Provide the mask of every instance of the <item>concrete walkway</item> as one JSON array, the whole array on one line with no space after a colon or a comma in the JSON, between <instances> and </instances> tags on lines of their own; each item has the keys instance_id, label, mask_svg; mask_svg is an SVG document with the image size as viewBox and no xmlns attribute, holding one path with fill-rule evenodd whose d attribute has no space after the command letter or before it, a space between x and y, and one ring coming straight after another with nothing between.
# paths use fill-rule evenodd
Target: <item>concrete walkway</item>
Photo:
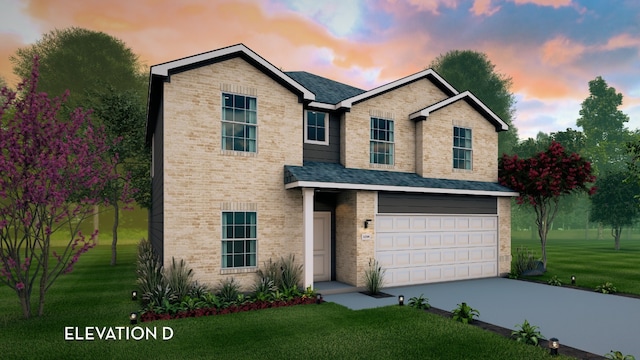
<instances>
[{"instance_id":1,"label":"concrete walkway","mask_svg":"<svg viewBox=\"0 0 640 360\"><path fill-rule=\"evenodd\" d=\"M505 328L512 329L525 320L538 327L545 338L557 337L562 344L596 354L603 355L614 349L640 358L640 299L601 294L594 292L502 278L482 279L401 287L386 288L382 291L395 296L387 298L377 299L355 292L323 296L326 301L333 302L355 310L398 304L397 295L404 295L406 304L411 297L423 294L434 308L450 311L463 301L480 312L479 320Z\"/></svg>"}]
</instances>

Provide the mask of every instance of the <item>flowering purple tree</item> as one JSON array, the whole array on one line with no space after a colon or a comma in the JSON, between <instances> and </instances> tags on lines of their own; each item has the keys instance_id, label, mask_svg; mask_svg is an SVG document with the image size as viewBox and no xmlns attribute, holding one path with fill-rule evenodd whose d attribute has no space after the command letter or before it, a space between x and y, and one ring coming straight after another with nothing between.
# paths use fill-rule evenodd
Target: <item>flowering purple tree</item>
<instances>
[{"instance_id":1,"label":"flowering purple tree","mask_svg":"<svg viewBox=\"0 0 640 360\"><path fill-rule=\"evenodd\" d=\"M44 93L38 93L38 62L36 57L30 78L24 79L15 92L3 87L0 94L0 197L0 281L14 290L19 298L24 318L32 316L31 302L33 290L38 293L38 316L42 315L47 291L61 274L69 273L80 256L95 246L96 233L86 236L78 230L82 220L92 215L94 205L103 202L104 186L116 176L111 161L104 156L109 148L102 129L94 127L90 122L89 112L76 108L69 120L61 121L58 113L67 96L51 99ZM58 232L70 237L67 241L52 240L52 234Z\"/></svg>"}]
</instances>

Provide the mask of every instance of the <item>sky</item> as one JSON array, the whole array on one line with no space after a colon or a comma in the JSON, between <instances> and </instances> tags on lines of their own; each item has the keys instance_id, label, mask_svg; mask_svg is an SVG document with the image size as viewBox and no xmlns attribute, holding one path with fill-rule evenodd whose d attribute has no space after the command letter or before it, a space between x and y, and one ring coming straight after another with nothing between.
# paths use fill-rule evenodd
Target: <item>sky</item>
<instances>
[{"instance_id":1,"label":"sky","mask_svg":"<svg viewBox=\"0 0 640 360\"><path fill-rule=\"evenodd\" d=\"M576 127L581 102L589 96L588 82L599 76L623 95L623 104L620 109L630 117L628 129L640 129L640 0L299 0L0 0L0 75L13 87L17 82L9 58L17 49L33 44L51 30L78 27L104 32L121 40L149 66L239 43L243 43L283 71L306 71L367 90L425 69L438 56L452 50L472 50L485 53L495 66L495 71L512 79L511 91L517 99L514 123L521 139L535 137L538 132L548 133Z\"/></svg>"}]
</instances>

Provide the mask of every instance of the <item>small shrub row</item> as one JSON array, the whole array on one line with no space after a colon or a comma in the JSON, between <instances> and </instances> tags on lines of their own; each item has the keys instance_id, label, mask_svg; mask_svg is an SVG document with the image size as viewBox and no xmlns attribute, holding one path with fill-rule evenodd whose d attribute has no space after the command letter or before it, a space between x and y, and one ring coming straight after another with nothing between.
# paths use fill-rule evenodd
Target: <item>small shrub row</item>
<instances>
[{"instance_id":1,"label":"small shrub row","mask_svg":"<svg viewBox=\"0 0 640 360\"><path fill-rule=\"evenodd\" d=\"M207 313L235 312L263 308L315 302L316 293L310 287L303 292L299 285L302 277L302 265L296 265L294 256L282 257L276 263L270 259L257 272L256 280L250 293L242 293L240 285L233 277L221 280L215 289L211 290L193 280L193 272L183 260L177 261L173 258L170 268L164 269L148 241L143 239L138 246L137 281L141 294L143 319L149 319L197 316Z\"/></svg>"},{"instance_id":2,"label":"small shrub row","mask_svg":"<svg viewBox=\"0 0 640 360\"><path fill-rule=\"evenodd\" d=\"M175 311L166 311L169 309L164 309L159 312L152 310L146 311L141 314L140 318L142 322L147 322L157 320L166 320L193 317L210 316L227 314L264 309L307 304L312 304L317 303L315 297L311 297L304 295L290 300L268 301L254 300L256 301L247 301L241 304L231 304L225 307L210 306L187 308L181 306L173 309Z\"/></svg>"}]
</instances>

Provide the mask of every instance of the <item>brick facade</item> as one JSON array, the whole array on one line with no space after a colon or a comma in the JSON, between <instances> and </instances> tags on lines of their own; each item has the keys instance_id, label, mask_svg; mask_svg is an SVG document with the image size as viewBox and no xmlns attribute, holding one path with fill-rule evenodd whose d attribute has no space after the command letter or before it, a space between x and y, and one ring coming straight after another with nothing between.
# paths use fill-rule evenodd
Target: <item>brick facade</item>
<instances>
[{"instance_id":1,"label":"brick facade","mask_svg":"<svg viewBox=\"0 0 640 360\"><path fill-rule=\"evenodd\" d=\"M301 262L303 257L302 198L300 191L286 191L283 186L283 164L302 164L302 106L296 95L239 57L172 75L171 81L165 84L164 105L165 128L164 147L166 155L164 159L164 212L165 264L169 264L172 257L185 260L194 271L195 279L215 287L222 278L233 277L248 289L254 278L254 269L249 269L248 273L236 270L221 270L221 212L232 210L257 212L257 264L291 253ZM257 153L246 153L221 150L221 101L223 89L241 93L254 94L257 99L258 127Z\"/></svg>"},{"instance_id":2,"label":"brick facade","mask_svg":"<svg viewBox=\"0 0 640 360\"><path fill-rule=\"evenodd\" d=\"M247 292L254 282L256 268L222 268L222 211L255 211L257 215L257 265L292 253L300 264L304 258L304 217L302 190L298 188L286 190L283 184L284 166L303 166L304 105L298 94L238 55L175 73L163 84L162 111L164 130L162 134L163 158L154 160L163 162L163 214L164 264L170 264L172 257L185 260L199 282L215 287L222 280L233 277ZM498 135L495 126L463 99L430 113L426 120L410 120L409 115L449 97L428 78L424 77L355 103L348 111L340 111L340 162L347 168L415 173L430 178L497 182ZM334 210L335 280L360 287L365 286L364 274L369 261L376 257L375 226L378 192L354 189L337 191ZM222 92L251 96L257 99L257 151L253 153L222 150ZM394 121L394 163L390 165L370 165L370 120L372 116ZM510 271L510 198L501 196L498 200L498 236L499 274L504 275ZM453 126L472 128L473 170L453 170ZM371 220L365 230L365 220Z\"/></svg>"}]
</instances>

